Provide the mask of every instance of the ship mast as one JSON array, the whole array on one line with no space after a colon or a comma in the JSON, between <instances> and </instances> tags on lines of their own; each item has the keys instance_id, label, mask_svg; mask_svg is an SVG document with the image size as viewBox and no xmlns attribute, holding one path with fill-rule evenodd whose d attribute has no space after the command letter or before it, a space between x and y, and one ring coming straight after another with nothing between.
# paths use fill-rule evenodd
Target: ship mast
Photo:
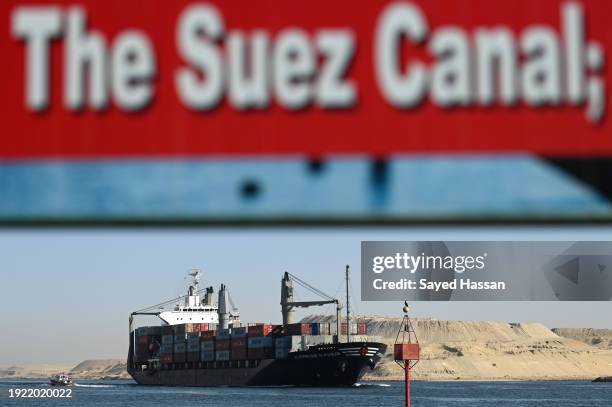
<instances>
[{"instance_id":1,"label":"ship mast","mask_svg":"<svg viewBox=\"0 0 612 407\"><path fill-rule=\"evenodd\" d=\"M350 316L349 295L349 265L346 265L345 275L346 277L346 306L347 328L347 343L350 342Z\"/></svg>"}]
</instances>

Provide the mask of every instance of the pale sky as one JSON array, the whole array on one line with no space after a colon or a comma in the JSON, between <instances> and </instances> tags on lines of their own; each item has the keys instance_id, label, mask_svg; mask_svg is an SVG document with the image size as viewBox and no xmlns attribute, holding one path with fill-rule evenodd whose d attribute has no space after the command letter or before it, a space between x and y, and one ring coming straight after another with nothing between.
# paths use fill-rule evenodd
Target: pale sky
<instances>
[{"instance_id":1,"label":"pale sky","mask_svg":"<svg viewBox=\"0 0 612 407\"><path fill-rule=\"evenodd\" d=\"M612 240L612 227L555 227L551 226L523 227L512 226L496 227L473 226L443 227L404 227L304 228L98 229L5 229L0 232L0 365L44 363L77 363L84 359L125 358L128 344L128 316L131 311L183 294L186 270L195 266L205 271L202 287L226 283L244 322L280 322L280 279L283 271L289 271L331 295L342 295L345 263L352 265L353 310L362 315L401 315L401 304L393 302L358 302L360 240ZM450 319L541 322L550 327L593 327L612 328L612 303L549 302L439 303L412 303L413 316ZM315 312L333 313L333 306L303 310L298 316ZM295 294L298 300L314 299L298 287Z\"/></svg>"}]
</instances>

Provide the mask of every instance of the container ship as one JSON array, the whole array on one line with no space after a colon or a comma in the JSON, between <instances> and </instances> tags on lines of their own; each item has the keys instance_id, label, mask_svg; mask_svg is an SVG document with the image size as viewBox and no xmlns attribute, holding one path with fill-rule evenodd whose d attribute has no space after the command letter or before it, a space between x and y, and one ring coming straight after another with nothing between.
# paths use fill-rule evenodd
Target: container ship
<instances>
[{"instance_id":1,"label":"container ship","mask_svg":"<svg viewBox=\"0 0 612 407\"><path fill-rule=\"evenodd\" d=\"M254 323L243 324L226 286L221 284L215 304L213 286L199 290L200 271L195 270L189 273L192 279L184 296L134 312L130 316L130 341L127 363L128 373L141 385L186 386L350 386L358 382L366 371L374 368L386 352L386 344L368 341L365 323L351 322L348 304L348 265L346 272L347 293L346 304L346 322L341 321L341 306L339 300L331 297L286 271L281 281L281 302L282 324ZM295 308L317 306L327 304L336 304L336 323L296 323L292 321ZM293 301L294 282L321 297L318 301ZM152 315L161 319L161 325L135 327L135 317L139 315ZM174 309L159 311L173 302Z\"/></svg>"}]
</instances>

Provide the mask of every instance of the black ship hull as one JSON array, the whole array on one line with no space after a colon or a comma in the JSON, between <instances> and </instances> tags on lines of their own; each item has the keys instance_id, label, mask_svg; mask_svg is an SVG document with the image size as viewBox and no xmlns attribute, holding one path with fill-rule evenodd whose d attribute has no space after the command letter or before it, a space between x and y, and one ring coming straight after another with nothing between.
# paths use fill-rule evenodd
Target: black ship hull
<instances>
[{"instance_id":1,"label":"black ship hull","mask_svg":"<svg viewBox=\"0 0 612 407\"><path fill-rule=\"evenodd\" d=\"M128 359L128 371L137 383L145 385L170 386L313 386L321 387L330 386L351 386L360 380L364 373L374 368L383 356L387 348L385 344L373 342L352 342L324 345L311 346L308 350L291 352L284 359L275 359L181 363L162 365L151 363L144 369L138 370Z\"/></svg>"}]
</instances>

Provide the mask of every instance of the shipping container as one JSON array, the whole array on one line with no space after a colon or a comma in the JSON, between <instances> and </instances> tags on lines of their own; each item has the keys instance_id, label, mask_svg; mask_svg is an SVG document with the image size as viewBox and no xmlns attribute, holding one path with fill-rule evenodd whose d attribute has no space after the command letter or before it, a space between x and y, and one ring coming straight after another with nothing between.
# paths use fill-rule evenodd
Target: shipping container
<instances>
[{"instance_id":1,"label":"shipping container","mask_svg":"<svg viewBox=\"0 0 612 407\"><path fill-rule=\"evenodd\" d=\"M175 343L174 346L174 351L175 353L182 352L186 352L186 344L185 342L181 342L179 343Z\"/></svg>"},{"instance_id":2,"label":"shipping container","mask_svg":"<svg viewBox=\"0 0 612 407\"><path fill-rule=\"evenodd\" d=\"M200 352L198 351L196 352L187 352L186 355L186 361L189 362L196 362L200 361Z\"/></svg>"},{"instance_id":3,"label":"shipping container","mask_svg":"<svg viewBox=\"0 0 612 407\"><path fill-rule=\"evenodd\" d=\"M367 335L367 332L366 323L357 323L357 334L362 335Z\"/></svg>"},{"instance_id":4,"label":"shipping container","mask_svg":"<svg viewBox=\"0 0 612 407\"><path fill-rule=\"evenodd\" d=\"M272 330L269 335L272 336L279 336L284 335L284 329L283 325L273 325L272 328Z\"/></svg>"},{"instance_id":5,"label":"shipping container","mask_svg":"<svg viewBox=\"0 0 612 407\"><path fill-rule=\"evenodd\" d=\"M246 360L247 358L247 351L246 347L243 347L239 348L232 348L231 352L230 353L230 359L233 360Z\"/></svg>"},{"instance_id":6,"label":"shipping container","mask_svg":"<svg viewBox=\"0 0 612 407\"><path fill-rule=\"evenodd\" d=\"M275 340L275 349L287 349L296 350L302 348L302 336L296 336L287 336L277 337Z\"/></svg>"},{"instance_id":7,"label":"shipping container","mask_svg":"<svg viewBox=\"0 0 612 407\"><path fill-rule=\"evenodd\" d=\"M177 363L181 363L186 362L186 352L182 352L178 353L175 352L173 355L173 362Z\"/></svg>"},{"instance_id":8,"label":"shipping container","mask_svg":"<svg viewBox=\"0 0 612 407\"><path fill-rule=\"evenodd\" d=\"M161 338L162 345L163 344L168 344L172 345L174 342L174 336L172 335L163 335Z\"/></svg>"},{"instance_id":9,"label":"shipping container","mask_svg":"<svg viewBox=\"0 0 612 407\"><path fill-rule=\"evenodd\" d=\"M148 327L148 335L153 336L161 336L162 334L162 327L160 326L150 326L152 327Z\"/></svg>"},{"instance_id":10,"label":"shipping container","mask_svg":"<svg viewBox=\"0 0 612 407\"><path fill-rule=\"evenodd\" d=\"M232 328L231 335L232 338L245 338L247 335L247 327L235 327L237 328Z\"/></svg>"},{"instance_id":11,"label":"shipping container","mask_svg":"<svg viewBox=\"0 0 612 407\"><path fill-rule=\"evenodd\" d=\"M230 340L228 339L220 339L217 338L216 342L215 340L215 350L218 351L222 351L229 350L230 348Z\"/></svg>"},{"instance_id":12,"label":"shipping container","mask_svg":"<svg viewBox=\"0 0 612 407\"><path fill-rule=\"evenodd\" d=\"M148 335L144 336L136 336L136 342L137 344L148 345L152 340L153 339L149 336Z\"/></svg>"},{"instance_id":13,"label":"shipping container","mask_svg":"<svg viewBox=\"0 0 612 407\"><path fill-rule=\"evenodd\" d=\"M135 329L135 335L138 336L144 336L148 335L148 327L139 327Z\"/></svg>"},{"instance_id":14,"label":"shipping container","mask_svg":"<svg viewBox=\"0 0 612 407\"><path fill-rule=\"evenodd\" d=\"M264 348L268 347L269 348L273 348L274 346L274 342L272 337L266 336L262 336L264 337L249 337L248 340L248 348L251 349Z\"/></svg>"},{"instance_id":15,"label":"shipping container","mask_svg":"<svg viewBox=\"0 0 612 407\"><path fill-rule=\"evenodd\" d=\"M173 331L175 335L178 334L183 334L186 332L185 329L185 324L179 324L177 325L173 325Z\"/></svg>"},{"instance_id":16,"label":"shipping container","mask_svg":"<svg viewBox=\"0 0 612 407\"><path fill-rule=\"evenodd\" d=\"M174 346L171 342L170 344L163 344L161 345L160 354L164 355L167 354L172 354L174 350Z\"/></svg>"},{"instance_id":17,"label":"shipping container","mask_svg":"<svg viewBox=\"0 0 612 407\"><path fill-rule=\"evenodd\" d=\"M174 334L173 327L169 325L165 325L161 327L161 334L164 335L172 335Z\"/></svg>"},{"instance_id":18,"label":"shipping container","mask_svg":"<svg viewBox=\"0 0 612 407\"><path fill-rule=\"evenodd\" d=\"M173 354L171 353L167 353L169 354L162 354L160 357L160 363L164 364L168 364L173 362Z\"/></svg>"},{"instance_id":19,"label":"shipping container","mask_svg":"<svg viewBox=\"0 0 612 407\"><path fill-rule=\"evenodd\" d=\"M232 350L235 349L242 349L242 348L246 349L247 345L247 338L245 337L240 337L238 338L232 337L230 342Z\"/></svg>"},{"instance_id":20,"label":"shipping container","mask_svg":"<svg viewBox=\"0 0 612 407\"><path fill-rule=\"evenodd\" d=\"M216 332L218 331L212 330L207 330L209 331L201 332L200 334L200 338L208 338L212 339L216 336Z\"/></svg>"},{"instance_id":21,"label":"shipping container","mask_svg":"<svg viewBox=\"0 0 612 407\"><path fill-rule=\"evenodd\" d=\"M191 342L187 342L187 352L194 352L199 353L201 349L200 348L200 343L199 341L193 342L189 341Z\"/></svg>"},{"instance_id":22,"label":"shipping container","mask_svg":"<svg viewBox=\"0 0 612 407\"><path fill-rule=\"evenodd\" d=\"M147 344L140 344L136 346L135 359L136 363L143 363L147 361L147 359L149 359L151 355L150 354L149 349Z\"/></svg>"},{"instance_id":23,"label":"shipping container","mask_svg":"<svg viewBox=\"0 0 612 407\"><path fill-rule=\"evenodd\" d=\"M200 350L203 351L214 351L215 349L215 342L213 341L201 341L200 344Z\"/></svg>"},{"instance_id":24,"label":"shipping container","mask_svg":"<svg viewBox=\"0 0 612 407\"><path fill-rule=\"evenodd\" d=\"M190 332L186 334L186 337L188 341L190 340L194 340L199 341L200 336L200 332L199 331L197 332Z\"/></svg>"},{"instance_id":25,"label":"shipping container","mask_svg":"<svg viewBox=\"0 0 612 407\"><path fill-rule=\"evenodd\" d=\"M229 339L231 335L231 329L218 329L216 335L217 339Z\"/></svg>"},{"instance_id":26,"label":"shipping container","mask_svg":"<svg viewBox=\"0 0 612 407\"><path fill-rule=\"evenodd\" d=\"M285 326L285 334L288 335L310 335L312 334L311 325L310 323L295 323L293 324L289 324Z\"/></svg>"},{"instance_id":27,"label":"shipping container","mask_svg":"<svg viewBox=\"0 0 612 407\"><path fill-rule=\"evenodd\" d=\"M248 327L248 336L252 336L256 337L272 335L271 334L280 327L279 325L265 324L257 324Z\"/></svg>"},{"instance_id":28,"label":"shipping container","mask_svg":"<svg viewBox=\"0 0 612 407\"><path fill-rule=\"evenodd\" d=\"M357 323L351 323L350 326L350 334L353 335L357 335L358 333ZM346 335L347 333L347 323L342 323L341 328L341 335Z\"/></svg>"},{"instance_id":29,"label":"shipping container","mask_svg":"<svg viewBox=\"0 0 612 407\"><path fill-rule=\"evenodd\" d=\"M200 323L199 326L199 331L201 332L205 332L210 330L209 325L208 323Z\"/></svg>"},{"instance_id":30,"label":"shipping container","mask_svg":"<svg viewBox=\"0 0 612 407\"><path fill-rule=\"evenodd\" d=\"M200 360L206 362L215 360L215 353L214 351L202 350L200 354Z\"/></svg>"},{"instance_id":31,"label":"shipping container","mask_svg":"<svg viewBox=\"0 0 612 407\"><path fill-rule=\"evenodd\" d=\"M275 351L275 358L278 359L282 359L286 358L289 352L289 349L287 348L276 348Z\"/></svg>"},{"instance_id":32,"label":"shipping container","mask_svg":"<svg viewBox=\"0 0 612 407\"><path fill-rule=\"evenodd\" d=\"M185 341L186 339L186 334L184 333L174 334L174 340L175 344L177 342Z\"/></svg>"},{"instance_id":33,"label":"shipping container","mask_svg":"<svg viewBox=\"0 0 612 407\"><path fill-rule=\"evenodd\" d=\"M215 354L215 360L222 361L226 361L230 360L230 354L229 350L223 350L221 351L216 351Z\"/></svg>"},{"instance_id":34,"label":"shipping container","mask_svg":"<svg viewBox=\"0 0 612 407\"><path fill-rule=\"evenodd\" d=\"M200 330L200 324L198 323L186 323L185 326L185 332L188 333L195 332L199 332Z\"/></svg>"},{"instance_id":35,"label":"shipping container","mask_svg":"<svg viewBox=\"0 0 612 407\"><path fill-rule=\"evenodd\" d=\"M311 334L314 335L319 335L320 333L320 324L318 323L311 323Z\"/></svg>"}]
</instances>

